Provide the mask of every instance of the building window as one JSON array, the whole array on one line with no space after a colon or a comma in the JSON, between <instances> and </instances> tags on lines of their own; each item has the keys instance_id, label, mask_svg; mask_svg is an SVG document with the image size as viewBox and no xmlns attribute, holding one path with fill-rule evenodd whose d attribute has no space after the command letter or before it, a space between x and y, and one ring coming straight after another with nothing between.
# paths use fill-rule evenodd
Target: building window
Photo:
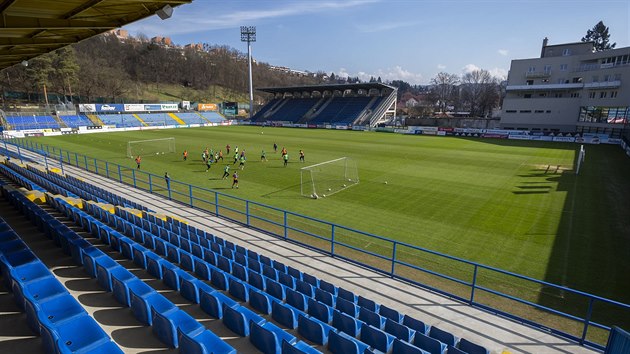
<instances>
[{"instance_id":1,"label":"building window","mask_svg":"<svg viewBox=\"0 0 630 354\"><path fill-rule=\"evenodd\" d=\"M546 97L547 95L547 93L539 93L539 95L537 96L542 97Z\"/></svg>"},{"instance_id":2,"label":"building window","mask_svg":"<svg viewBox=\"0 0 630 354\"><path fill-rule=\"evenodd\" d=\"M560 67L560 71L567 71L568 69L568 65L566 64L561 64Z\"/></svg>"},{"instance_id":3,"label":"building window","mask_svg":"<svg viewBox=\"0 0 630 354\"><path fill-rule=\"evenodd\" d=\"M563 96L563 94L561 93L555 93L555 98L562 98Z\"/></svg>"},{"instance_id":4,"label":"building window","mask_svg":"<svg viewBox=\"0 0 630 354\"><path fill-rule=\"evenodd\" d=\"M593 106L582 106L580 109L579 122L599 123L620 124L624 124L628 122L630 118L630 107L615 107Z\"/></svg>"},{"instance_id":5,"label":"building window","mask_svg":"<svg viewBox=\"0 0 630 354\"><path fill-rule=\"evenodd\" d=\"M561 84L565 83L565 78L558 78L557 80L557 84Z\"/></svg>"},{"instance_id":6,"label":"building window","mask_svg":"<svg viewBox=\"0 0 630 354\"><path fill-rule=\"evenodd\" d=\"M534 113L544 113L544 110L535 110Z\"/></svg>"},{"instance_id":7,"label":"building window","mask_svg":"<svg viewBox=\"0 0 630 354\"><path fill-rule=\"evenodd\" d=\"M527 80L526 83L528 85L533 85L534 84L534 80Z\"/></svg>"},{"instance_id":8,"label":"building window","mask_svg":"<svg viewBox=\"0 0 630 354\"><path fill-rule=\"evenodd\" d=\"M551 110L546 110L546 113L551 113Z\"/></svg>"},{"instance_id":9,"label":"building window","mask_svg":"<svg viewBox=\"0 0 630 354\"><path fill-rule=\"evenodd\" d=\"M524 94L524 98L531 98L531 94Z\"/></svg>"},{"instance_id":10,"label":"building window","mask_svg":"<svg viewBox=\"0 0 630 354\"><path fill-rule=\"evenodd\" d=\"M568 48L564 49L563 48L562 56L567 56L571 55L571 50Z\"/></svg>"},{"instance_id":11,"label":"building window","mask_svg":"<svg viewBox=\"0 0 630 354\"><path fill-rule=\"evenodd\" d=\"M582 77L574 77L572 81L574 83L582 83Z\"/></svg>"},{"instance_id":12,"label":"building window","mask_svg":"<svg viewBox=\"0 0 630 354\"><path fill-rule=\"evenodd\" d=\"M528 73L532 73L536 71L535 66L530 66L528 69Z\"/></svg>"},{"instance_id":13,"label":"building window","mask_svg":"<svg viewBox=\"0 0 630 354\"><path fill-rule=\"evenodd\" d=\"M611 81L610 80L610 75L604 75L603 80L605 82Z\"/></svg>"},{"instance_id":14,"label":"building window","mask_svg":"<svg viewBox=\"0 0 630 354\"><path fill-rule=\"evenodd\" d=\"M549 83L549 79L542 79L542 83Z\"/></svg>"},{"instance_id":15,"label":"building window","mask_svg":"<svg viewBox=\"0 0 630 354\"><path fill-rule=\"evenodd\" d=\"M507 110L504 112L509 113L515 113L518 111L514 110Z\"/></svg>"},{"instance_id":16,"label":"building window","mask_svg":"<svg viewBox=\"0 0 630 354\"><path fill-rule=\"evenodd\" d=\"M594 91L589 93L589 98L594 99L596 97L596 93Z\"/></svg>"},{"instance_id":17,"label":"building window","mask_svg":"<svg viewBox=\"0 0 630 354\"><path fill-rule=\"evenodd\" d=\"M545 65L544 68L544 72L546 73L550 73L551 71L551 65Z\"/></svg>"},{"instance_id":18,"label":"building window","mask_svg":"<svg viewBox=\"0 0 630 354\"><path fill-rule=\"evenodd\" d=\"M615 98L617 97L617 93L619 92L615 91L611 91L610 94L610 98Z\"/></svg>"},{"instance_id":19,"label":"building window","mask_svg":"<svg viewBox=\"0 0 630 354\"><path fill-rule=\"evenodd\" d=\"M520 110L519 113L531 113L531 110Z\"/></svg>"},{"instance_id":20,"label":"building window","mask_svg":"<svg viewBox=\"0 0 630 354\"><path fill-rule=\"evenodd\" d=\"M600 97L598 98L602 99L607 97L607 93L606 91L602 91L601 93L600 91Z\"/></svg>"},{"instance_id":21,"label":"building window","mask_svg":"<svg viewBox=\"0 0 630 354\"><path fill-rule=\"evenodd\" d=\"M572 93L571 93L570 97L573 98L580 98L580 93L578 92L574 92Z\"/></svg>"}]
</instances>

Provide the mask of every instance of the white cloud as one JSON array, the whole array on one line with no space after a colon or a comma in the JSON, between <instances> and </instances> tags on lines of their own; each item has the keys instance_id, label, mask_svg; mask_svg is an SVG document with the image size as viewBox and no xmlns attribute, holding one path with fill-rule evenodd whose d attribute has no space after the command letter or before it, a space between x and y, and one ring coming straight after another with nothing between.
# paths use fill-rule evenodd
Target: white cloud
<instances>
[{"instance_id":1,"label":"white cloud","mask_svg":"<svg viewBox=\"0 0 630 354\"><path fill-rule=\"evenodd\" d=\"M506 49L499 49L497 50L498 54L499 54L503 56L507 56L509 53L510 52Z\"/></svg>"},{"instance_id":2,"label":"white cloud","mask_svg":"<svg viewBox=\"0 0 630 354\"><path fill-rule=\"evenodd\" d=\"M481 70L482 69L474 64L466 64L462 69L462 73L464 74L479 70Z\"/></svg>"},{"instance_id":3,"label":"white cloud","mask_svg":"<svg viewBox=\"0 0 630 354\"><path fill-rule=\"evenodd\" d=\"M488 70L491 75L501 80L506 80L507 78L508 71L507 69L499 68L494 68L489 70Z\"/></svg>"},{"instance_id":4,"label":"white cloud","mask_svg":"<svg viewBox=\"0 0 630 354\"><path fill-rule=\"evenodd\" d=\"M446 65L442 64L438 64L437 67L439 70L442 70L446 69Z\"/></svg>"},{"instance_id":5,"label":"white cloud","mask_svg":"<svg viewBox=\"0 0 630 354\"><path fill-rule=\"evenodd\" d=\"M423 84L424 79L421 73L414 73L399 66L394 66L394 67L383 69L379 69L373 72L369 73L362 71L355 73L350 73L344 68L340 68L338 73L334 74L344 77L357 77L363 81L369 81L372 77L376 78L380 77L383 82L397 80L402 80L412 84Z\"/></svg>"}]
</instances>

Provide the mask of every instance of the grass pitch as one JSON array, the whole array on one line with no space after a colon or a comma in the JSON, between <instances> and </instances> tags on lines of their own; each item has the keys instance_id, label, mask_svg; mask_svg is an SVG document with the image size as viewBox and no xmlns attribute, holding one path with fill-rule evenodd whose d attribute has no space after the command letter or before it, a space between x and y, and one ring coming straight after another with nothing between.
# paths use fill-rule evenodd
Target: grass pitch
<instances>
[{"instance_id":1,"label":"grass pitch","mask_svg":"<svg viewBox=\"0 0 630 354\"><path fill-rule=\"evenodd\" d=\"M630 303L628 275L630 270L630 161L617 146L586 146L586 161L578 177L573 170L579 145L563 143L398 135L382 133L237 126L143 131L36 138L34 141L134 168L133 160L125 157L128 141L169 137L176 137L177 154L143 156L142 169L161 176L167 171L172 179L234 195L462 258ZM360 184L329 197L316 200L300 196L300 167L343 157L352 157L358 164ZM232 164L233 156L225 156L225 161L213 166L207 174L200 154L205 147L225 150L226 144L246 151L247 163L240 175L240 189L230 189L231 179L221 180L224 164ZM280 155L281 147L287 147L290 158L288 167L284 167ZM306 164L297 162L299 149L305 150ZM267 152L268 162L259 162L262 149ZM184 162L181 155L185 148L189 153L188 161ZM274 141L279 147L276 154L272 147Z\"/></svg>"}]
</instances>

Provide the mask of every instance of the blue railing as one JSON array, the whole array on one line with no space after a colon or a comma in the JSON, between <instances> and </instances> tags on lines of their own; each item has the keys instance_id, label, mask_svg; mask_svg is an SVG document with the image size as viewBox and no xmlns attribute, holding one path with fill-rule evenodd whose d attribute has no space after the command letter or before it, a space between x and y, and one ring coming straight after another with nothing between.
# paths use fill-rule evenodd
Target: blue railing
<instances>
[{"instance_id":1,"label":"blue railing","mask_svg":"<svg viewBox=\"0 0 630 354\"><path fill-rule=\"evenodd\" d=\"M423 287L474 306L538 328L596 349L603 350L612 326L626 327L630 325L630 305L511 272L462 259L329 222L215 191L172 180L168 187L164 177L27 140L4 140L5 150L10 145L33 152L46 155L49 162L54 158L62 170L65 163L167 198L301 245Z\"/></svg>"}]
</instances>

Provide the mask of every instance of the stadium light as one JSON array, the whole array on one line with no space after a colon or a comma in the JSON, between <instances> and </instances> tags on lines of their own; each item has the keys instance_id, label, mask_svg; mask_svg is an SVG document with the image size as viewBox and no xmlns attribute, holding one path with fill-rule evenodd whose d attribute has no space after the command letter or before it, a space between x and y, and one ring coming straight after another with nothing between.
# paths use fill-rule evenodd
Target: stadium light
<instances>
[{"instance_id":1,"label":"stadium light","mask_svg":"<svg viewBox=\"0 0 630 354\"><path fill-rule=\"evenodd\" d=\"M251 43L256 41L256 26L240 26L241 34L241 42L247 42L248 46L248 70L249 78L249 100L250 98L249 107L249 118L251 119L253 116L253 93L252 70L252 62L251 47Z\"/></svg>"}]
</instances>

